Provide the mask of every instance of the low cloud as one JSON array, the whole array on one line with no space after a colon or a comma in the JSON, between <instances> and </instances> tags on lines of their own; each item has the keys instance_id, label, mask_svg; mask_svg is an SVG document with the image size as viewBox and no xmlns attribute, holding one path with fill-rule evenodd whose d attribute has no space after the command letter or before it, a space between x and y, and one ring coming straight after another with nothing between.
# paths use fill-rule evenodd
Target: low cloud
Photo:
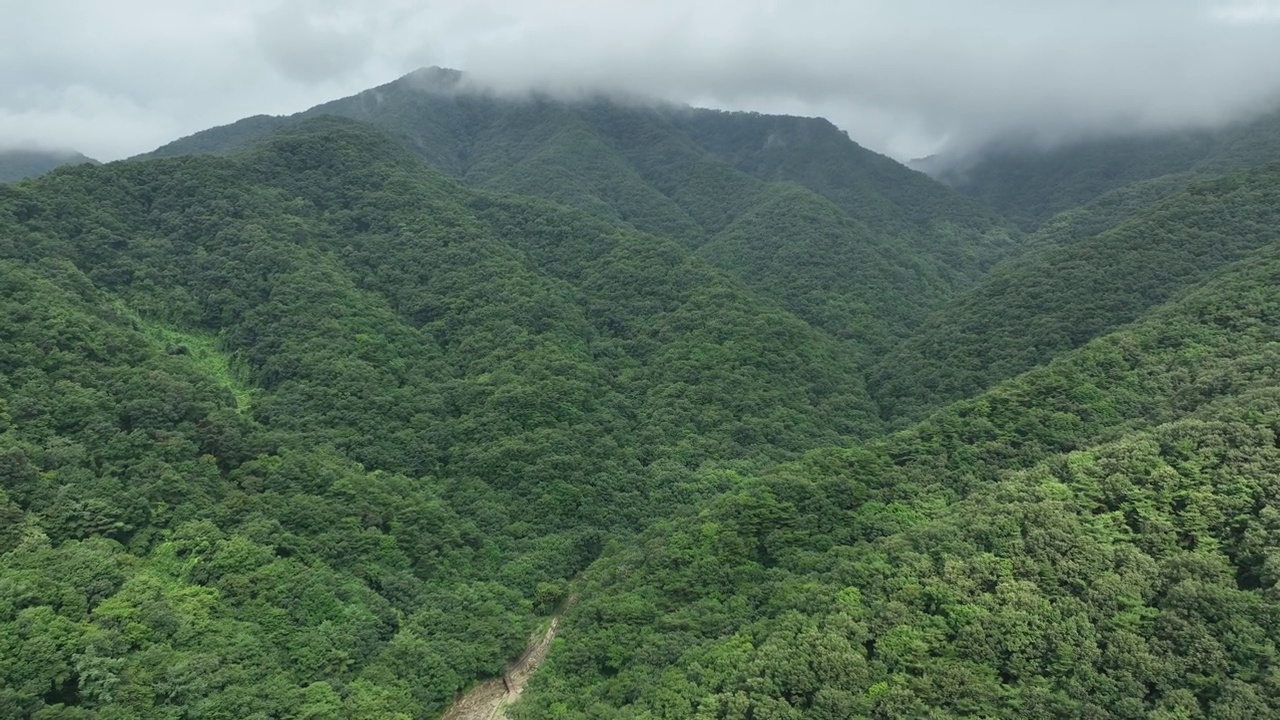
<instances>
[{"instance_id":1,"label":"low cloud","mask_svg":"<svg viewBox=\"0 0 1280 720\"><path fill-rule=\"evenodd\" d=\"M824 115L865 145L904 158L1012 137L1045 143L1086 135L1212 125L1260 112L1280 100L1280 4L1265 1L1127 0L937 2L933 0L710 0L696 4L663 0L643 4L578 0L478 0L466 3L377 0L355 5L334 0L206 3L156 0L1 2L14 4L0 30L0 136L77 148L107 158L145 151L174 137L251 114L294 111L389 80L422 65L455 66L495 89L611 90L712 106Z\"/></svg>"},{"instance_id":2,"label":"low cloud","mask_svg":"<svg viewBox=\"0 0 1280 720\"><path fill-rule=\"evenodd\" d=\"M310 85L328 80L339 79L359 70L375 55L377 30L371 17L356 10L332 6L319 6L299 0L291 0L270 9L257 17L254 24L256 44L266 60L286 79Z\"/></svg>"},{"instance_id":3,"label":"low cloud","mask_svg":"<svg viewBox=\"0 0 1280 720\"><path fill-rule=\"evenodd\" d=\"M497 85L617 86L645 93L699 98L724 107L759 105L828 115L860 141L903 156L947 146L968 146L1013 135L1047 142L1089 134L1212 125L1260 111L1274 103L1280 90L1280 27L1276 4L1219 5L1163 0L1045 2L1033 0L944 3L920 0L874 0L839 4L803 0L785 3L700 3L694 12L675 4L646 15L574 7L554 16L523 15L500 42L469 48L467 67Z\"/></svg>"}]
</instances>

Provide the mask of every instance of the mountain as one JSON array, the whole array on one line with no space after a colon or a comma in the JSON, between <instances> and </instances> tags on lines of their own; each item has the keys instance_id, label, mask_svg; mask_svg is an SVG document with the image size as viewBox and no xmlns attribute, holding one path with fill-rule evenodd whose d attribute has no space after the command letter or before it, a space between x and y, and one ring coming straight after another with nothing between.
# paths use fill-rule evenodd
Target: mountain
<instances>
[{"instance_id":1,"label":"mountain","mask_svg":"<svg viewBox=\"0 0 1280 720\"><path fill-rule=\"evenodd\" d=\"M501 96L472 89L464 75L436 68L289 118L258 117L195 135L134 161L70 167L0 189L0 716L44 718L453 718L495 708L512 719L1015 718L1266 718L1280 705L1280 222L1280 163L1226 162L1088 186L1076 203L1024 234L977 201L860 147L824 120L710 111L609 97ZM1147 145L1120 143L1115 155L1140 157Z\"/></svg>"},{"instance_id":2,"label":"mountain","mask_svg":"<svg viewBox=\"0 0 1280 720\"><path fill-rule=\"evenodd\" d=\"M796 717L1271 717L1280 699L1275 660L1279 648L1275 513L1280 491L1280 394L1274 370L1280 357L1280 245L1272 244L1244 257L1131 328L1111 333L971 400L956 403L914 427L854 449L820 451L739 483L719 497L654 527L644 538L596 562L580 601L564 622L561 645L526 692L519 717Z\"/></svg>"},{"instance_id":3,"label":"mountain","mask_svg":"<svg viewBox=\"0 0 1280 720\"><path fill-rule=\"evenodd\" d=\"M435 68L418 71L389 84L285 118L258 117L193 135L157 149L150 157L236 152L274 129L321 115L349 117L385 130L412 154L471 187L547 198L583 209L619 224L677 240L742 279L756 292L779 302L804 319L874 355L908 333L931 311L1017 248L1019 236L991 211L921 174L860 147L825 120L713 111L598 96L566 100L543 95L501 96L471 87L460 73Z\"/></svg>"},{"instance_id":4,"label":"mountain","mask_svg":"<svg viewBox=\"0 0 1280 720\"><path fill-rule=\"evenodd\" d=\"M330 118L293 125L244 155L84 166L0 190L4 355L0 362L3 531L0 535L0 706L24 716L73 711L153 718L179 712L242 717L288 714L303 706L348 717L433 716L474 679L495 673L602 548L714 489L693 476L724 464L747 469L876 432L879 424L847 349L676 244L543 201L472 191L424 167L371 128Z\"/></svg>"},{"instance_id":5,"label":"mountain","mask_svg":"<svg viewBox=\"0 0 1280 720\"><path fill-rule=\"evenodd\" d=\"M1280 240L1280 162L1259 169L1194 182L1126 218L1129 207L1125 193L1115 194L1116 203L1099 203L1074 217L1063 217L1029 239L1027 253L994 269L985 279L929 318L913 336L895 348L870 372L870 386L886 417L913 418L954 400L972 396L995 383L1043 363L1110 330L1137 319L1221 267ZM1134 190L1138 206L1146 205L1150 194ZM1165 186L1147 184L1161 194Z\"/></svg>"},{"instance_id":6,"label":"mountain","mask_svg":"<svg viewBox=\"0 0 1280 720\"><path fill-rule=\"evenodd\" d=\"M73 151L63 151L11 148L9 149L0 149L0 183L9 183L42 175L58 167L88 163L97 165L97 161Z\"/></svg>"},{"instance_id":7,"label":"mountain","mask_svg":"<svg viewBox=\"0 0 1280 720\"><path fill-rule=\"evenodd\" d=\"M984 203L1031 231L1055 214L1082 205L1100 195L1137 182L1173 175L1210 176L1280 160L1280 110L1256 118L1217 129L1144 134L1077 141L1042 150L1016 144L990 147L966 157L933 157L916 165Z\"/></svg>"}]
</instances>

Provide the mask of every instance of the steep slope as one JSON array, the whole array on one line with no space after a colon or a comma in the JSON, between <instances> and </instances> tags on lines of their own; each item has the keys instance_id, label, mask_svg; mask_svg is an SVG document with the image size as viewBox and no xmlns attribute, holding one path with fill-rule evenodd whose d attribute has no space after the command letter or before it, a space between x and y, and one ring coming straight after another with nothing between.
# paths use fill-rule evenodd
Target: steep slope
<instances>
[{"instance_id":1,"label":"steep slope","mask_svg":"<svg viewBox=\"0 0 1280 720\"><path fill-rule=\"evenodd\" d=\"M1128 212L1124 196L1090 214L1064 218L1032 237L1028 244L1037 248L993 271L989 277L930 318L914 336L886 355L870 374L869 382L886 418L915 418L946 402L974 395L997 382L1040 364L1111 329L1134 320L1222 266L1280 238L1280 163L1196 184L1168 196L1103 233L1078 238ZM1139 205L1146 202L1147 195L1137 192ZM1165 193L1165 186L1154 184L1156 193Z\"/></svg>"},{"instance_id":2,"label":"steep slope","mask_svg":"<svg viewBox=\"0 0 1280 720\"><path fill-rule=\"evenodd\" d=\"M1280 440L1280 166L1192 183L1168 176L1111 191L1042 228L1029 252L945 307L1007 249L1009 234L969 202L846 144L821 121L714 114L601 100L504 99L461 91L456 74L434 71L340 102L395 136L340 117L260 118L180 143L214 154L76 168L0 189L0 714L19 717L434 718L475 682L495 678L557 611L556 638L513 718L1269 717L1280 703ZM877 356L877 396L894 420L933 413L889 436L857 367L908 334L939 304L944 309L896 355Z\"/></svg>"},{"instance_id":3,"label":"steep slope","mask_svg":"<svg viewBox=\"0 0 1280 720\"><path fill-rule=\"evenodd\" d=\"M833 203L792 185L771 192L699 249L698 254L744 279L761 293L781 300L789 308L812 323L874 355L888 350L913 330L932 308L942 305L956 288L956 277L945 267L922 262L909 262L895 242L898 238L886 239L865 224L842 213Z\"/></svg>"},{"instance_id":4,"label":"steep slope","mask_svg":"<svg viewBox=\"0 0 1280 720\"><path fill-rule=\"evenodd\" d=\"M0 183L9 183L42 175L58 167L85 163L96 164L95 160L73 151L59 151L10 148L12 149L0 149Z\"/></svg>"},{"instance_id":5,"label":"steep slope","mask_svg":"<svg viewBox=\"0 0 1280 720\"><path fill-rule=\"evenodd\" d=\"M592 123L622 151L647 180L671 196L713 234L698 253L745 279L757 292L784 302L793 312L842 339L852 339L871 356L884 351L959 288L966 287L1012 247L1012 236L986 211L953 193L937 193L937 184L885 158L861 149L823 120L689 110L643 113L607 102L590 107ZM730 161L748 176L733 172Z\"/></svg>"},{"instance_id":6,"label":"steep slope","mask_svg":"<svg viewBox=\"0 0 1280 720\"><path fill-rule=\"evenodd\" d=\"M242 149L255 132L325 113L353 118L386 130L419 158L474 187L543 197L576 206L611 221L675 240L691 248L714 246L704 256L744 278L756 293L778 300L804 319L840 337L873 339L880 344L865 349L872 354L882 352L955 291L969 286L1016 245L1017 236L988 210L918 173L861 148L825 121L714 112L599 97L560 100L540 95L498 96L470 88L459 73L429 68L380 87L283 119L254 118L180 140L156 151L156 157ZM789 262L803 253L787 249L819 237L830 252L822 265ZM773 213L766 228L754 222L763 208L783 208L792 203L828 206L817 212ZM879 303L899 309L893 319L861 310ZM815 294L849 299L824 305L805 299ZM906 275L912 280L907 287L886 280Z\"/></svg>"},{"instance_id":7,"label":"steep slope","mask_svg":"<svg viewBox=\"0 0 1280 720\"><path fill-rule=\"evenodd\" d=\"M526 691L522 717L609 718L888 717L1270 717L1280 699L1276 678L1280 609L1274 547L1280 503L1280 383L1280 244L1257 251L1134 327L1113 333L970 401L960 402L906 431L856 449L817 453L754 479L739 478L732 489L695 512L657 526L640 542L593 565L580 603L562 625L563 644Z\"/></svg>"},{"instance_id":8,"label":"steep slope","mask_svg":"<svg viewBox=\"0 0 1280 720\"><path fill-rule=\"evenodd\" d=\"M435 623L430 661L466 673L493 665L494 649L519 647L523 611L517 594L492 586L482 607L460 570L476 550L495 547L442 505L430 484L365 471L331 453L274 450L280 440L236 413L231 395L193 366L186 355L153 342L68 262L47 256L36 262L0 260L3 329L0 517L0 708L10 717L95 713L145 719L187 714L246 717L302 708L321 713L368 716L403 696L405 710L416 704L406 683L373 682L353 677L395 637L402 643L419 635L406 621L421 602L473 603L490 626ZM426 583L410 558L442 562L459 584ZM426 701L458 681L457 676L411 690ZM326 680L342 676L354 681L344 700ZM441 659L434 653L467 636L468 645ZM413 527L434 525L438 534L427 539ZM5 241L26 240L7 222Z\"/></svg>"},{"instance_id":9,"label":"steep slope","mask_svg":"<svg viewBox=\"0 0 1280 720\"><path fill-rule=\"evenodd\" d=\"M1176 174L1214 175L1280 160L1280 112L1273 112L1259 118L1220 129L1110 138L1070 143L1044 151L1022 147L994 147L979 153L977 159L934 157L928 164L932 174L984 203L1028 229L1033 229L1057 213L1082 205L1107 192L1137 182Z\"/></svg>"},{"instance_id":10,"label":"steep slope","mask_svg":"<svg viewBox=\"0 0 1280 720\"><path fill-rule=\"evenodd\" d=\"M767 181L796 183L824 197L853 217L923 257L939 259L938 270L962 275L1005 252L1002 221L985 206L959 193L938 192L937 183L920 173L906 172L900 163L859 146L844 133L825 119L700 110L675 113L671 118L700 146L739 169Z\"/></svg>"},{"instance_id":11,"label":"steep slope","mask_svg":"<svg viewBox=\"0 0 1280 720\"><path fill-rule=\"evenodd\" d=\"M474 192L419 165L381 135L348 121L326 119L293 126L234 159L199 157L76 168L0 190L0 268L4 282L0 366L0 705L17 715L94 713L129 717L228 716L432 717L475 679L496 674L601 549L718 487L693 481L699 468L762 466L877 429L872 407L844 347L746 289L681 246L545 202Z\"/></svg>"},{"instance_id":12,"label":"steep slope","mask_svg":"<svg viewBox=\"0 0 1280 720\"><path fill-rule=\"evenodd\" d=\"M1024 253L1056 247L1065 247L1115 228L1131 218L1149 210L1158 202L1183 190L1195 180L1210 179L1215 176L1201 177L1191 173L1179 173L1136 182L1104 193L1084 204L1053 216L1027 237L1022 247Z\"/></svg>"}]
</instances>

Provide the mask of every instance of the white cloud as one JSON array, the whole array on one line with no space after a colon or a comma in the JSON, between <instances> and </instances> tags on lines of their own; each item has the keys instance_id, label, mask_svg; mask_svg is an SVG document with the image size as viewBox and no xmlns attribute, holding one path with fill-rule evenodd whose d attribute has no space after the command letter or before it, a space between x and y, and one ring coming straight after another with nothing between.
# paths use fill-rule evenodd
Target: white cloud
<instances>
[{"instance_id":1,"label":"white cloud","mask_svg":"<svg viewBox=\"0 0 1280 720\"><path fill-rule=\"evenodd\" d=\"M1215 6L1209 11L1212 18L1223 22L1237 24L1263 24L1280 22L1280 3L1273 0L1253 0L1249 2L1240 2Z\"/></svg>"},{"instance_id":2,"label":"white cloud","mask_svg":"<svg viewBox=\"0 0 1280 720\"><path fill-rule=\"evenodd\" d=\"M27 92L28 100L21 109L0 108L0 146L31 146L79 150L91 156L110 159L132 154L139 148L151 145L156 137L168 137L179 131L179 127L167 116L149 111L126 97L108 95L87 86L73 85L57 90Z\"/></svg>"},{"instance_id":3,"label":"white cloud","mask_svg":"<svg viewBox=\"0 0 1280 720\"><path fill-rule=\"evenodd\" d=\"M1213 3L1208 0L994 0L958 2L935 0L731 0L624 2L573 0L372 0L359 4L328 0L168 0L42 0L0 0L0 142L26 139L71 146L107 158L144 151L180 135L252 114L289 112L369 87L424 65L457 66L498 87L599 87L728 107L827 115L862 143L903 157L929 151L943 141L966 145L1014 133L1049 140L1084 133L1211 124L1256 111L1280 93L1280 26L1276 2Z\"/></svg>"}]
</instances>

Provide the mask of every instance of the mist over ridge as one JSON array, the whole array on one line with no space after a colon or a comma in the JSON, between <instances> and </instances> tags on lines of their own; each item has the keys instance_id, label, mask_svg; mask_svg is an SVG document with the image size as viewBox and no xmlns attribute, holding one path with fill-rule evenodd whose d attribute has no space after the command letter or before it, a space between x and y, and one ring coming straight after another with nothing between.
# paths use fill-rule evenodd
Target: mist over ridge
<instances>
[{"instance_id":1,"label":"mist over ridge","mask_svg":"<svg viewBox=\"0 0 1280 720\"><path fill-rule=\"evenodd\" d=\"M421 66L459 67L485 86L504 90L609 91L711 107L827 117L865 146L906 161L941 151L953 153L1015 136L1042 145L1101 134L1212 127L1255 115L1276 103L1280 75L1266 69L1280 67L1280 9L1271 1L1014 3L1010 0L941 6L923 1L863 0L834 6L812 0L701 3L695 8L667 1L632 7L574 2L488 0L463 6L378 0L355 9L330 3L232 1L208 8L141 0L101 7L62 0L14 8L0 35L0 138L76 148L95 158L113 159L146 151L176 137L251 115L291 113L383 83Z\"/></svg>"}]
</instances>

